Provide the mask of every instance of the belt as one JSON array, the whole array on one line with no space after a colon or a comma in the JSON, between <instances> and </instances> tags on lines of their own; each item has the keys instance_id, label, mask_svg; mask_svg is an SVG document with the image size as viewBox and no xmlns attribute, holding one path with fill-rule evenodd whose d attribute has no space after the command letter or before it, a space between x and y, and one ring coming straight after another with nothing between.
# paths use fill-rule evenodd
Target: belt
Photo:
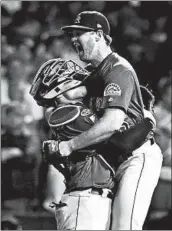
<instances>
[{"instance_id":1,"label":"belt","mask_svg":"<svg viewBox=\"0 0 172 231\"><path fill-rule=\"evenodd\" d=\"M100 195L101 197L108 198L112 199L113 198L113 194L111 190L106 188L100 189L102 188L98 189L100 188L90 188L86 189L74 190L69 192L65 192L64 195L67 194L73 196L81 196L85 197L83 196L89 197L90 194L95 195Z\"/></svg>"}]
</instances>

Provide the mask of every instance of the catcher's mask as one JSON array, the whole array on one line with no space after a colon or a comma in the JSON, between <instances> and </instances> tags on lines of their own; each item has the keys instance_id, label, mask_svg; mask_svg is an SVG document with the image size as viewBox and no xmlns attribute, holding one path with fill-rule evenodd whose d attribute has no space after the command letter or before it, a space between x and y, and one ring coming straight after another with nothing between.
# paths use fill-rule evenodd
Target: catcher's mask
<instances>
[{"instance_id":1,"label":"catcher's mask","mask_svg":"<svg viewBox=\"0 0 172 231\"><path fill-rule=\"evenodd\" d=\"M39 69L32 83L31 90L30 88L30 93L36 101L40 106L48 106L52 105L52 102L54 98L62 94L67 91L77 87L78 86L87 78L90 73L85 69L80 66L73 61L71 60L65 61L60 58L56 59L53 59L49 60L42 65Z\"/></svg>"}]
</instances>

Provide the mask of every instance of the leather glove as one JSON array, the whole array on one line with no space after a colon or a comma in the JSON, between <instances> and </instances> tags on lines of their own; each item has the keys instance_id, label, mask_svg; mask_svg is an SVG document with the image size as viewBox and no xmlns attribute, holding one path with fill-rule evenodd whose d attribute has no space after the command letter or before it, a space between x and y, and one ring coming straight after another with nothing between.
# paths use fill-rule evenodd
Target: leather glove
<instances>
[{"instance_id":1,"label":"leather glove","mask_svg":"<svg viewBox=\"0 0 172 231\"><path fill-rule=\"evenodd\" d=\"M44 141L42 147L42 158L44 162L48 162L49 164L53 164L57 161L61 161L64 157L61 154L59 149L59 145L60 141L50 140L46 140L48 141Z\"/></svg>"}]
</instances>

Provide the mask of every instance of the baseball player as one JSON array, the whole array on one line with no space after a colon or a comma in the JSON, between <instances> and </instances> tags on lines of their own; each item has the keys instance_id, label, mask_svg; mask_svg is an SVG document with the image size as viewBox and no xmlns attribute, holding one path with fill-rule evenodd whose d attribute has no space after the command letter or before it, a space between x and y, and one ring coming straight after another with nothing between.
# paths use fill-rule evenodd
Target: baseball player
<instances>
[{"instance_id":1,"label":"baseball player","mask_svg":"<svg viewBox=\"0 0 172 231\"><path fill-rule=\"evenodd\" d=\"M68 90L69 86L74 88L81 81L77 79L86 75L87 71L83 69L72 61L65 62L65 61L58 59L51 60L41 67L33 83L31 91L32 95L36 94L37 102L45 106L51 101L49 106L56 106L48 109L46 114L47 120L53 132L52 141L45 141L43 145L43 156L44 160L53 165L65 176L65 181L66 189L59 204L54 203L56 210L55 214L57 222L57 230L64 230L70 229L79 230L102 230L109 229L109 223L111 210L112 194L112 189L114 186L114 170L108 165L103 157L97 153L94 147L86 148L73 153L68 157L57 156L55 146L53 146L53 141L58 140L68 140L88 129L94 124L96 117L94 113L84 105L80 99L73 101L67 99L64 95L64 91ZM48 147L51 142L52 148ZM44 94L45 98L41 100Z\"/></svg>"},{"instance_id":2,"label":"baseball player","mask_svg":"<svg viewBox=\"0 0 172 231\"><path fill-rule=\"evenodd\" d=\"M96 108L96 112L100 119L88 130L68 141L60 142L59 149L62 156L68 156L77 150L102 142L112 136L115 132L119 130L124 121L127 121L130 126L139 122L144 118L144 108L141 95L138 78L133 68L127 60L111 50L110 45L112 40L110 36L110 28L109 23L105 16L98 12L94 11L86 11L78 14L73 25L63 27L62 30L66 31L71 36L71 40L81 60L92 64L95 69L85 82L87 89L87 102L90 107ZM150 139L134 151L131 156L122 163L118 168L115 176L117 184L112 215L112 224L111 229L116 230L141 230L151 201L152 195L157 184L159 178L162 161L162 156L160 148L155 142L153 138ZM117 153L114 148L114 155Z\"/></svg>"},{"instance_id":3,"label":"baseball player","mask_svg":"<svg viewBox=\"0 0 172 231\"><path fill-rule=\"evenodd\" d=\"M56 147L53 140L44 142L44 149L45 153L44 158L50 163L51 163L65 175L66 183L66 190L61 202L57 211L57 229L65 229L75 227L76 229L87 228L91 229L98 228L107 228L110 212L109 208L105 217L102 213L97 213L91 208L86 210L83 208L82 203L78 205L78 200L80 194L83 201L82 195L84 195L84 203L90 202L91 198L85 198L85 196L88 197L88 192L92 194L104 195L106 197L111 195L107 189L111 189L114 183L113 181L114 171L104 158L96 152L92 147L75 152L67 159L65 158L57 157L56 150L52 150ZM71 61L67 62L55 59L47 62L40 68L33 82L31 92L38 104L43 106L56 104L56 109L52 108L48 108L46 115L49 125L54 130L52 139L57 140L69 140L82 132L89 129L94 123L96 119L96 115L81 102L81 98L86 94L86 90L84 86L77 87L79 83L78 76L74 71L74 70L81 68ZM130 140L134 147L126 146L126 137L130 137L134 133L139 135L135 129L131 129L130 133L125 132L125 126L121 128L121 133L116 134L114 139L109 140L111 144L115 145L119 142L124 144L124 149L121 144L117 146L124 153L128 147L126 154L137 145L133 140ZM139 138L143 139L143 135L146 131L146 136L150 127L145 126L146 130L144 129L144 123L139 123L137 129L138 130L142 129L143 133ZM74 215L76 215L76 209L84 210L77 218L77 222L78 226L76 226L76 219L74 219ZM93 218L87 220L87 227L83 221L83 216L88 216L88 212ZM65 95L71 96L71 92L76 99L72 101L67 99ZM64 214L64 202L69 204L69 208ZM97 223L97 218L103 215L102 223ZM71 211L71 203L72 205L76 203L79 207L75 206ZM80 78L85 76L82 71L80 74ZM94 161L91 165L89 160ZM71 80L69 77L73 72ZM68 90L74 87L76 88L73 90ZM72 195L75 195L75 202ZM49 148L49 144L51 144L51 150ZM68 217L69 222L67 222L66 217ZM110 178L110 173L112 174L112 178ZM101 198L102 202L106 200ZM70 69L73 64L72 71ZM103 185L106 188L102 188ZM84 189L87 189L85 193Z\"/></svg>"}]
</instances>

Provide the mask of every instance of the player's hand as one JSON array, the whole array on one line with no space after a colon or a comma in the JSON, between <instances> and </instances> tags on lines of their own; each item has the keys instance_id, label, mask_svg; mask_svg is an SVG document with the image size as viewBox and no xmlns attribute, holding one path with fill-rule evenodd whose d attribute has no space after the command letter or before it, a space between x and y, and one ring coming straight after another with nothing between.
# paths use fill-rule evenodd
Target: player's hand
<instances>
[{"instance_id":1,"label":"player's hand","mask_svg":"<svg viewBox=\"0 0 172 231\"><path fill-rule=\"evenodd\" d=\"M63 141L59 143L59 149L62 156L69 156L72 152L72 150L70 146L69 147L69 142L65 141Z\"/></svg>"},{"instance_id":2,"label":"player's hand","mask_svg":"<svg viewBox=\"0 0 172 231\"><path fill-rule=\"evenodd\" d=\"M48 162L49 162L49 161L53 155L54 156L62 157L62 156L59 150L59 141L51 140L46 140L48 141L44 141L42 147L42 157L43 161Z\"/></svg>"}]
</instances>

